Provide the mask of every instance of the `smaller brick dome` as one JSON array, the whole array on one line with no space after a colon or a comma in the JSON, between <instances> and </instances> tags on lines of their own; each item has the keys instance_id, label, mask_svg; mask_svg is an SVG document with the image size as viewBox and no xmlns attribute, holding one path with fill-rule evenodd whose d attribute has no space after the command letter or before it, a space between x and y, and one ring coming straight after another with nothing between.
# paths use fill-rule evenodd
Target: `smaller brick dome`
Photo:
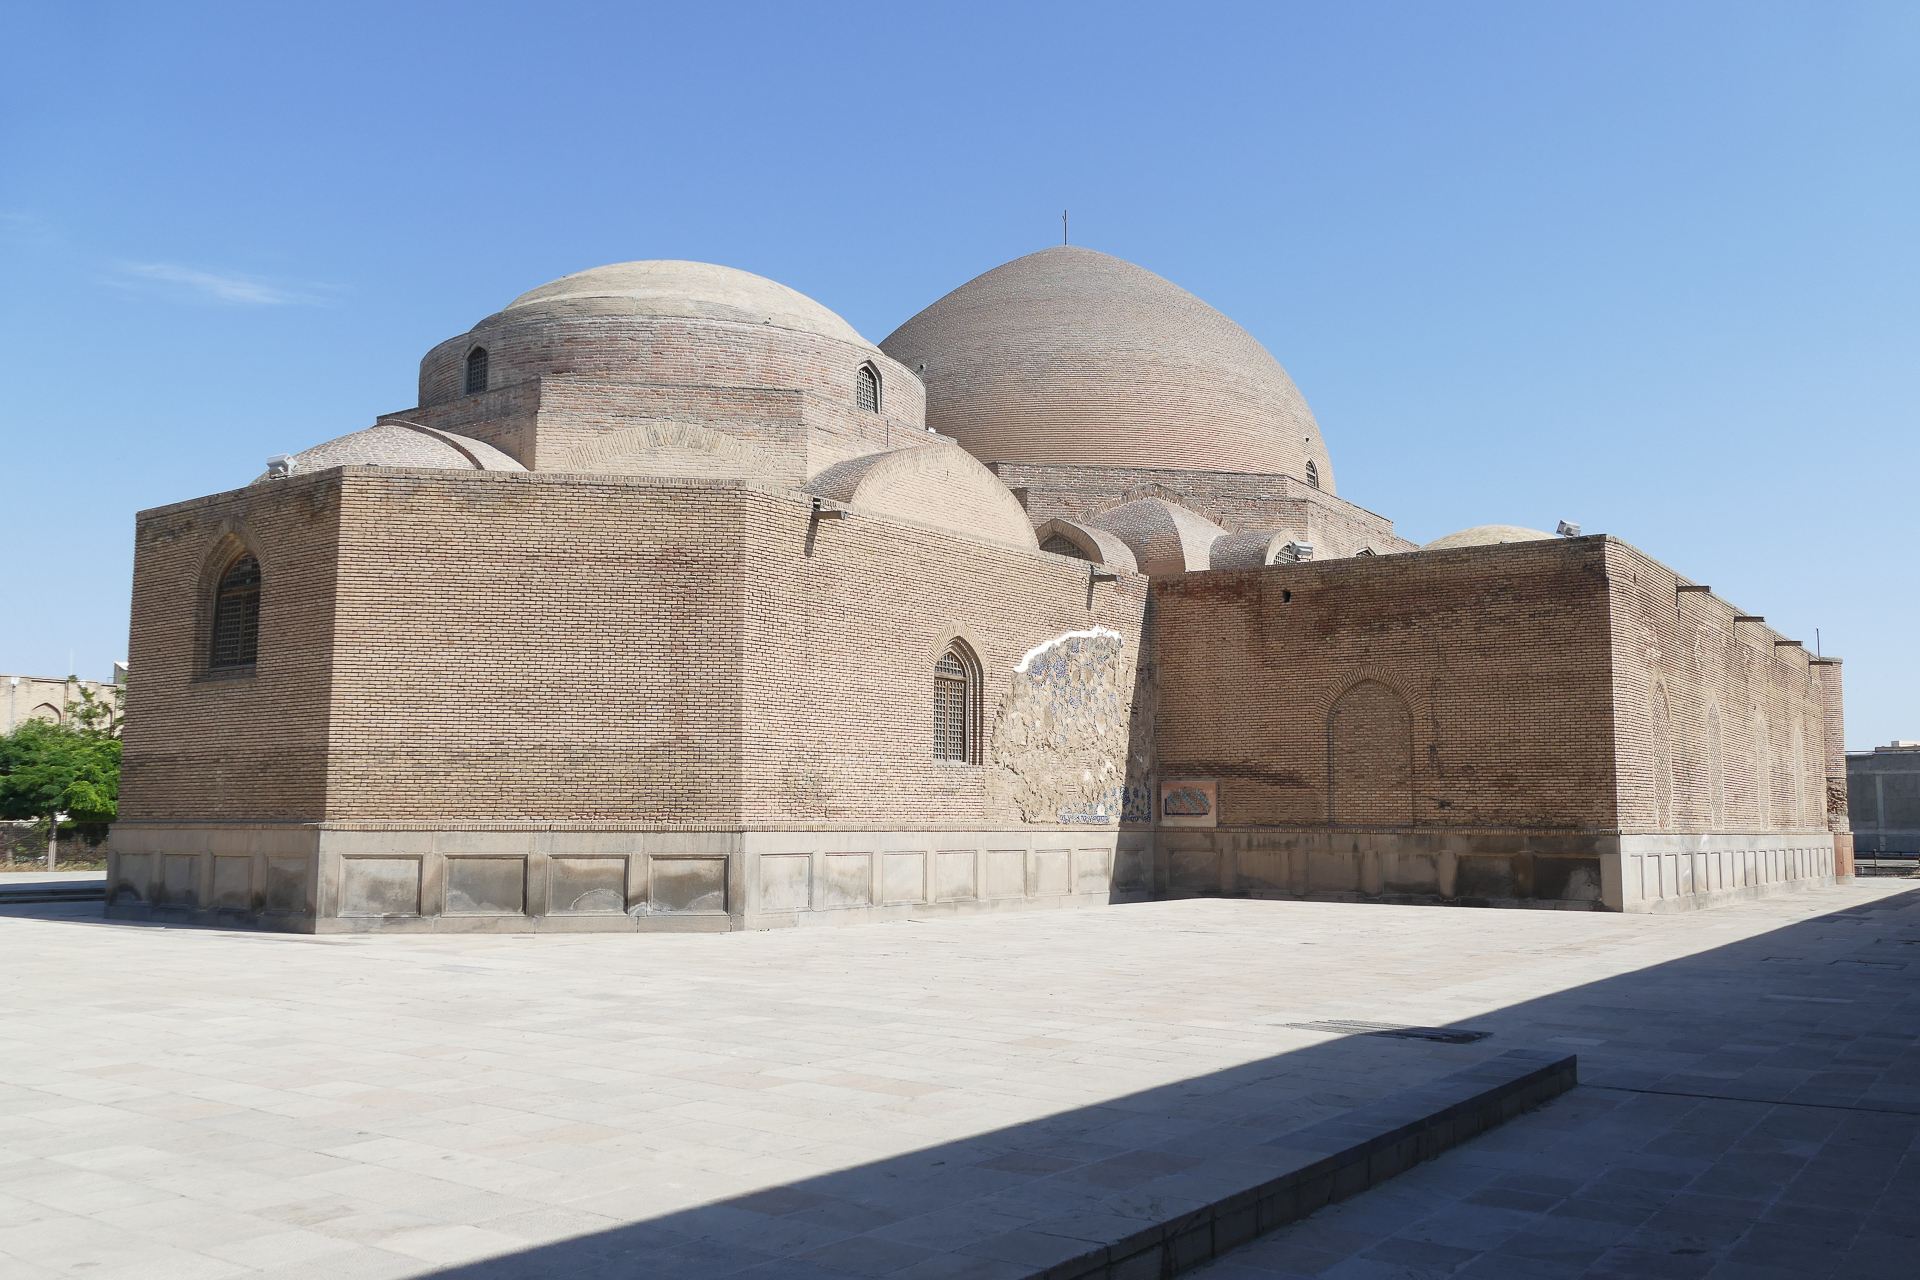
<instances>
[{"instance_id":1,"label":"smaller brick dome","mask_svg":"<svg viewBox=\"0 0 1920 1280\"><path fill-rule=\"evenodd\" d=\"M536 320L588 316L641 316L715 320L765 325L812 334L868 348L872 346L841 317L804 294L769 279L734 268L690 261L658 260L612 264L572 274L522 294L501 311L480 321L473 332Z\"/></svg>"},{"instance_id":2,"label":"smaller brick dome","mask_svg":"<svg viewBox=\"0 0 1920 1280\"><path fill-rule=\"evenodd\" d=\"M1158 576L1211 568L1210 551L1215 542L1228 534L1221 526L1181 505L1149 496L1086 517L1084 523L1116 534L1133 552L1141 573Z\"/></svg>"},{"instance_id":3,"label":"smaller brick dome","mask_svg":"<svg viewBox=\"0 0 1920 1280\"><path fill-rule=\"evenodd\" d=\"M1455 548L1553 539L1555 535L1541 531L1517 526L1499 525L1489 525L1470 528L1449 534L1425 544L1421 550Z\"/></svg>"},{"instance_id":4,"label":"smaller brick dome","mask_svg":"<svg viewBox=\"0 0 1920 1280\"><path fill-rule=\"evenodd\" d=\"M375 426L321 443L292 456L290 473L299 475L342 466L363 465L487 471L525 471L524 467L509 455L484 442L430 428L395 422L380 422ZM264 473L251 483L259 484L272 478L271 473Z\"/></svg>"},{"instance_id":5,"label":"smaller brick dome","mask_svg":"<svg viewBox=\"0 0 1920 1280\"><path fill-rule=\"evenodd\" d=\"M953 532L970 538L1037 551L1037 540L1025 511L999 478L969 454L949 443L941 442L861 456L832 465L808 481L806 492L883 516L893 516Z\"/></svg>"},{"instance_id":6,"label":"smaller brick dome","mask_svg":"<svg viewBox=\"0 0 1920 1280\"><path fill-rule=\"evenodd\" d=\"M619 263L575 273L528 291L469 330L434 347L420 362L419 405L432 408L476 395L499 394L534 379L563 377L658 387L796 392L912 430L924 429L924 387L912 372L894 362L834 312L798 291L750 272L715 264L662 260ZM510 397L481 408L490 413L510 411ZM719 416L738 416L737 407Z\"/></svg>"}]
</instances>

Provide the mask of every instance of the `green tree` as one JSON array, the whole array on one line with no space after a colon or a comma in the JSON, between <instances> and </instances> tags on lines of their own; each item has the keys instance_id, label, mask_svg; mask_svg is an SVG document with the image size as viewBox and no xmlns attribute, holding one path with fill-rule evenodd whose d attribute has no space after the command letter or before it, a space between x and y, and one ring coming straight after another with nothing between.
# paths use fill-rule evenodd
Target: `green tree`
<instances>
[{"instance_id":1,"label":"green tree","mask_svg":"<svg viewBox=\"0 0 1920 1280\"><path fill-rule=\"evenodd\" d=\"M104 823L116 820L122 746L111 730L84 723L70 727L31 719L0 739L0 818L50 820L53 814L64 811L74 823Z\"/></svg>"}]
</instances>

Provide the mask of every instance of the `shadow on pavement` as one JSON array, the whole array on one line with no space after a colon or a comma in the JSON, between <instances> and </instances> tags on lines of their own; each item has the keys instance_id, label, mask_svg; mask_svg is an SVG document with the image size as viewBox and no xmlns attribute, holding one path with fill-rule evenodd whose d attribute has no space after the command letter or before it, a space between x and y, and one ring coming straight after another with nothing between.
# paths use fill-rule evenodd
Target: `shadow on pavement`
<instances>
[{"instance_id":1,"label":"shadow on pavement","mask_svg":"<svg viewBox=\"0 0 1920 1280\"><path fill-rule=\"evenodd\" d=\"M465 1280L505 1277L787 1277L829 1280L886 1275L904 1280L1001 1280L1061 1272L1062 1241L1096 1242L1192 1211L1225 1186L1216 1171L1339 1108L1369 1101L1341 1095L1341 1082L1363 1038L1348 1036L1078 1110L511 1254L433 1273ZM1879 1197L1904 1187L1907 1203L1920 1203L1920 943L1920 890L1800 921L1703 953L1579 986L1472 1019L1470 1027L1493 1035L1470 1051L1416 1039L1364 1037L1369 1062L1385 1051L1455 1062L1517 1048L1580 1053L1582 1088L1559 1107L1596 1089L1675 1099L1714 1099L1800 1107L1835 1119L1828 1135L1858 1139L1862 1174L1845 1194ZM1805 1157L1774 1153L1767 1166L1775 1195L1790 1196ZM1302 1081L1323 1084L1302 1106ZM1847 1244L1828 1246L1837 1265ZM1269 979L1227 974L1222 982ZM1684 1178L1664 1193L1683 1194Z\"/></svg>"}]
</instances>

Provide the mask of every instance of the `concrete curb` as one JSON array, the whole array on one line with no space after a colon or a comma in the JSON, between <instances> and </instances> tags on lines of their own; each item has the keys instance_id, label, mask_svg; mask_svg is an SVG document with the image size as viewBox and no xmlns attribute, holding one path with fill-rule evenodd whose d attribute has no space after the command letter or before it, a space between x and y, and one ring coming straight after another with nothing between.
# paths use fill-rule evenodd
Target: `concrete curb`
<instances>
[{"instance_id":1,"label":"concrete curb","mask_svg":"<svg viewBox=\"0 0 1920 1280\"><path fill-rule=\"evenodd\" d=\"M964 1251L1033 1266L1027 1280L1167 1280L1331 1204L1351 1197L1566 1092L1577 1084L1577 1056L1532 1050L1513 1050L1415 1091L1409 1091L1284 1136L1233 1159L1212 1162L1191 1171L1212 1193L1200 1207L1161 1221L1111 1216L1070 1218L1041 1223Z\"/></svg>"}]
</instances>

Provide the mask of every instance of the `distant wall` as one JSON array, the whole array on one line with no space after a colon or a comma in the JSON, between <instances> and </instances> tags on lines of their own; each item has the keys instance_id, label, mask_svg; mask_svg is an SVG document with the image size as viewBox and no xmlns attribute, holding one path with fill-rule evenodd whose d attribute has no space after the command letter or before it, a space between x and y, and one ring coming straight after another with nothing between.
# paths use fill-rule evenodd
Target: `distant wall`
<instances>
[{"instance_id":1,"label":"distant wall","mask_svg":"<svg viewBox=\"0 0 1920 1280\"><path fill-rule=\"evenodd\" d=\"M1878 751L1848 754L1846 758L1851 825L1858 854L1887 853L1920 853L1920 750Z\"/></svg>"}]
</instances>

